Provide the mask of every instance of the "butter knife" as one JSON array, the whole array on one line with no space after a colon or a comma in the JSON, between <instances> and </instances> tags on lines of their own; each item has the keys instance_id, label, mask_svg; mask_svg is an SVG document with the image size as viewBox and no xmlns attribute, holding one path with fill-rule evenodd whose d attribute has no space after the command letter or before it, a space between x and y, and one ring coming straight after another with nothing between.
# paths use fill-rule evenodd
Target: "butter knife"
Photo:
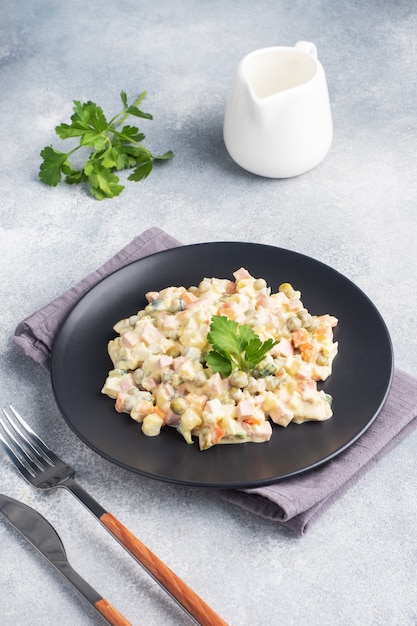
<instances>
[{"instance_id":1,"label":"butter knife","mask_svg":"<svg viewBox=\"0 0 417 626\"><path fill-rule=\"evenodd\" d=\"M104 618L113 626L133 626L119 612L92 587L73 569L68 560L61 539L50 523L39 513L25 504L10 497L0 494L0 514L17 529L22 536L33 546L62 574L68 579L71 583Z\"/></svg>"}]
</instances>

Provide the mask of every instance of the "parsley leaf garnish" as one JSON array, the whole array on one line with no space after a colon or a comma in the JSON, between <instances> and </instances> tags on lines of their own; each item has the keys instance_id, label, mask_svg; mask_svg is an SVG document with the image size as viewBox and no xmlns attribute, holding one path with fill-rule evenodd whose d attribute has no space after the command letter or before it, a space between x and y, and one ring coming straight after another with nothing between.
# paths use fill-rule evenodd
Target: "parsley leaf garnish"
<instances>
[{"instance_id":1,"label":"parsley leaf garnish","mask_svg":"<svg viewBox=\"0 0 417 626\"><path fill-rule=\"evenodd\" d=\"M118 196L124 188L115 172L125 169L133 169L127 180L139 181L150 175L155 160L169 160L174 156L172 150L160 155L154 155L142 143L146 136L135 126L124 124L129 116L150 120L154 119L151 114L144 112L138 107L146 95L144 91L131 106L128 102L126 92L121 92L123 109L108 122L101 107L90 101L84 103L73 101L73 113L70 124L63 123L56 127L56 134L62 139L79 138L79 145L66 153L57 150L51 146L45 147L40 154L43 160L40 166L39 175L41 181L50 186L56 186L60 183L63 175L68 184L88 183L93 194L98 200ZM70 156L82 148L89 150L89 155L81 169L75 170L70 163Z\"/></svg>"},{"instance_id":2,"label":"parsley leaf garnish","mask_svg":"<svg viewBox=\"0 0 417 626\"><path fill-rule=\"evenodd\" d=\"M210 328L207 338L213 349L206 355L206 362L213 370L225 376L229 376L235 368L244 371L250 371L265 358L266 354L278 343L271 338L263 342L250 326L245 324L241 325L234 321L224 316L213 316L211 321Z\"/></svg>"}]
</instances>

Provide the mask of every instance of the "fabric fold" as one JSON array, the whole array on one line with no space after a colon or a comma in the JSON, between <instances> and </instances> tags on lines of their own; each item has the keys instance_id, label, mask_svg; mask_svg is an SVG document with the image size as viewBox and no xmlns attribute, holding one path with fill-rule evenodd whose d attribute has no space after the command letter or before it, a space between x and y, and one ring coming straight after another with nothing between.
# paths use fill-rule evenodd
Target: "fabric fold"
<instances>
[{"instance_id":1,"label":"fabric fold","mask_svg":"<svg viewBox=\"0 0 417 626\"><path fill-rule=\"evenodd\" d=\"M402 370L396 369L391 388L384 406L371 426L354 444L341 454L318 468L278 482L271 485L248 490L229 490L221 493L222 497L242 507L267 519L279 522L299 534L304 534L312 523L336 500L369 469L417 427L417 379Z\"/></svg>"}]
</instances>

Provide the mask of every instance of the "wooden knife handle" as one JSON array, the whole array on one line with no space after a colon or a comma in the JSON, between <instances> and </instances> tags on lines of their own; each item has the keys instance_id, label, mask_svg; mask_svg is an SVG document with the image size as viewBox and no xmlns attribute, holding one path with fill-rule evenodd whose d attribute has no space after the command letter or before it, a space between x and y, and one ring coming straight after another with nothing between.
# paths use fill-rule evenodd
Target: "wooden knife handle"
<instances>
[{"instance_id":1,"label":"wooden knife handle","mask_svg":"<svg viewBox=\"0 0 417 626\"><path fill-rule=\"evenodd\" d=\"M130 622L119 613L106 599L102 598L94 604L95 607L112 626L132 626L131 622Z\"/></svg>"},{"instance_id":2,"label":"wooden knife handle","mask_svg":"<svg viewBox=\"0 0 417 626\"><path fill-rule=\"evenodd\" d=\"M105 512L99 519L107 529L141 564L202 626L227 626L227 623L220 617L185 583L166 565L139 540L120 522L110 512Z\"/></svg>"}]
</instances>

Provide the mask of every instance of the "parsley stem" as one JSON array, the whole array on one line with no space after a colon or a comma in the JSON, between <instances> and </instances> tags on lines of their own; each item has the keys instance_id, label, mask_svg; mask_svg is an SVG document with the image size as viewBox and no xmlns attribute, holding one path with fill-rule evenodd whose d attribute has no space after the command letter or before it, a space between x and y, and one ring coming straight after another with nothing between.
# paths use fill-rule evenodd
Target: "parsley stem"
<instances>
[{"instance_id":1,"label":"parsley stem","mask_svg":"<svg viewBox=\"0 0 417 626\"><path fill-rule=\"evenodd\" d=\"M65 154L66 158L70 157L73 154L81 148L84 147L81 145L79 145L77 146L67 153Z\"/></svg>"},{"instance_id":2,"label":"parsley stem","mask_svg":"<svg viewBox=\"0 0 417 626\"><path fill-rule=\"evenodd\" d=\"M115 122L119 117L123 115L123 117L117 122L117 126L118 125L124 122L130 114L125 111L127 110L123 109L120 111L112 118L111 119L108 124L108 129L110 129Z\"/></svg>"},{"instance_id":3,"label":"parsley stem","mask_svg":"<svg viewBox=\"0 0 417 626\"><path fill-rule=\"evenodd\" d=\"M109 128L121 115L122 117L117 121L117 125L123 124L130 115L131 115L129 111L126 110L126 108L122 108L124 109L121 111L112 118L109 123ZM147 95L147 91L144 91L135 101L132 106L137 107Z\"/></svg>"}]
</instances>

